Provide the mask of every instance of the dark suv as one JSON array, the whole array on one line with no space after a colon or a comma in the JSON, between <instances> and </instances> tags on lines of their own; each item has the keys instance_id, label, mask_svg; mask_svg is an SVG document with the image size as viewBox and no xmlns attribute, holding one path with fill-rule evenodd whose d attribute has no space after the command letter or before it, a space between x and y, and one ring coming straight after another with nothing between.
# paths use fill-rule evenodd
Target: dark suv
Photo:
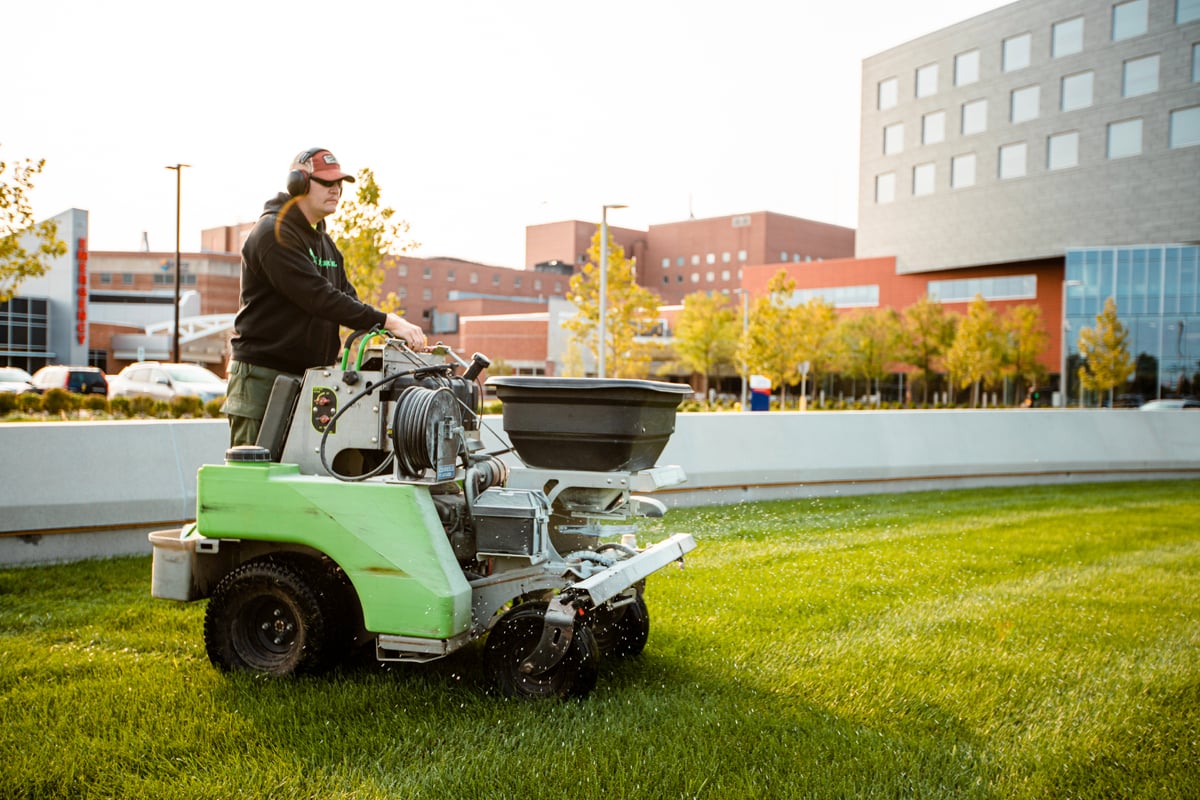
<instances>
[{"instance_id":1,"label":"dark suv","mask_svg":"<svg viewBox=\"0 0 1200 800\"><path fill-rule=\"evenodd\" d=\"M97 393L107 395L107 378L99 368L79 366L45 366L35 372L30 382L40 395L53 388L62 388L69 392L80 394Z\"/></svg>"}]
</instances>

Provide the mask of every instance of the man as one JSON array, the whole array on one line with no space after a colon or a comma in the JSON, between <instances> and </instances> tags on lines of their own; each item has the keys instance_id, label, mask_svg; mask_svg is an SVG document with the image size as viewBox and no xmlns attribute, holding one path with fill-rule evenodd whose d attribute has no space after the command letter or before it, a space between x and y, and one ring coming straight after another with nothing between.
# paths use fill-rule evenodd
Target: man
<instances>
[{"instance_id":1,"label":"man","mask_svg":"<svg viewBox=\"0 0 1200 800\"><path fill-rule=\"evenodd\" d=\"M285 192L266 202L264 212L242 248L240 311L236 315L226 401L222 409L230 420L231 446L255 443L276 375L301 376L306 369L336 363L338 355L340 325L356 330L383 328L418 349L428 341L420 328L397 315L380 311L360 301L345 273L343 256L327 233L324 220L338 208L344 181L354 182L354 176L343 172L337 159L327 149L315 148L300 153L291 165Z\"/></svg>"}]
</instances>

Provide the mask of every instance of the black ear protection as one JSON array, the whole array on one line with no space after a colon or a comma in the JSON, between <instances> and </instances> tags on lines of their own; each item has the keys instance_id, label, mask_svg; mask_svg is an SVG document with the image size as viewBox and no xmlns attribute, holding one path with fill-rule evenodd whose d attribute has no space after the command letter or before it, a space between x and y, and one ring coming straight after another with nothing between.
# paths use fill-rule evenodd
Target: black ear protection
<instances>
[{"instance_id":1,"label":"black ear protection","mask_svg":"<svg viewBox=\"0 0 1200 800\"><path fill-rule=\"evenodd\" d=\"M286 186L288 194L293 197L297 197L307 194L309 190L311 173L301 168L294 168L288 173ZM300 164L305 164L311 160L315 154L327 148L317 147L308 149L297 156L293 163Z\"/></svg>"}]
</instances>

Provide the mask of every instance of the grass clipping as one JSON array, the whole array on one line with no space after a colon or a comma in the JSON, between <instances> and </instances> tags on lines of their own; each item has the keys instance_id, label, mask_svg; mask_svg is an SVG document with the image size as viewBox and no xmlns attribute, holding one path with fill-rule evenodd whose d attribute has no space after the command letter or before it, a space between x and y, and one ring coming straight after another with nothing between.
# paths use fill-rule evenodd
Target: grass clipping
<instances>
[{"instance_id":1,"label":"grass clipping","mask_svg":"<svg viewBox=\"0 0 1200 800\"><path fill-rule=\"evenodd\" d=\"M486 691L476 645L429 666L347 668L321 679L268 680L246 675L223 676L208 664L202 645L203 605L151 600L147 557L0 571L0 798L286 798L742 798L1035 798L1192 797L1200 783L1200 482L1171 481L813 499L674 511L645 531L654 539L689 529L700 542L685 568L653 575L646 590L653 628L644 655L602 663L598 687L586 702L532 704L504 702Z\"/></svg>"}]
</instances>

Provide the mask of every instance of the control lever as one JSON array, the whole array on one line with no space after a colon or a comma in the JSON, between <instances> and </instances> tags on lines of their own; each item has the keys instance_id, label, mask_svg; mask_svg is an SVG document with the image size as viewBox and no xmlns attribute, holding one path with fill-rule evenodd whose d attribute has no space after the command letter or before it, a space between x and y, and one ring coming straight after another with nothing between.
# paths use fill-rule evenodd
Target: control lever
<instances>
[{"instance_id":1,"label":"control lever","mask_svg":"<svg viewBox=\"0 0 1200 800\"><path fill-rule=\"evenodd\" d=\"M491 361L485 356L477 352L472 357L472 363L466 370L463 376L467 381L474 381L482 371L491 365Z\"/></svg>"}]
</instances>

